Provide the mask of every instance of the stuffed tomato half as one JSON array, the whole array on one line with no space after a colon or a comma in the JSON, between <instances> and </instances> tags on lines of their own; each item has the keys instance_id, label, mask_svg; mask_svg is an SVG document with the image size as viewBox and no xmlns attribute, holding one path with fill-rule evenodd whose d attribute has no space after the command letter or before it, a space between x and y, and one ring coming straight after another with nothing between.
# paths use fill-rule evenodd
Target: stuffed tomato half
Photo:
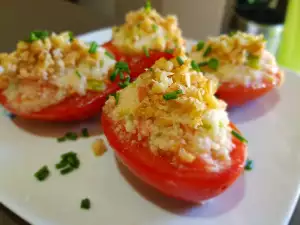
<instances>
[{"instance_id":1,"label":"stuffed tomato half","mask_svg":"<svg viewBox=\"0 0 300 225\"><path fill-rule=\"evenodd\" d=\"M124 89L117 92L115 96L110 96L103 109L102 122L104 133L116 154L127 167L139 178L165 194L186 201L199 203L212 198L220 194L230 186L241 174L244 169L245 160L247 155L247 149L246 140L229 120L225 110L226 104L214 96L217 86L214 81L208 79L201 73L191 67L191 60L182 55L168 60L163 58L159 60L136 80Z\"/></svg>"},{"instance_id":2,"label":"stuffed tomato half","mask_svg":"<svg viewBox=\"0 0 300 225\"><path fill-rule=\"evenodd\" d=\"M55 121L69 121L86 119L98 113L105 102L108 95L129 83L130 78L128 74L129 70L128 65L124 62L116 62L113 56L94 42L87 44L73 37L72 33L68 32L57 34L44 31L36 31L30 33L30 37L25 41L20 41L17 45L17 49L13 52L8 54L4 53L0 55L0 103L10 112L24 118L31 119Z\"/></svg>"},{"instance_id":3,"label":"stuffed tomato half","mask_svg":"<svg viewBox=\"0 0 300 225\"><path fill-rule=\"evenodd\" d=\"M171 58L175 51L180 51L185 47L185 42L181 35L181 31L178 25L176 16L171 16L163 17L157 13L157 11L151 7L149 0L144 7L136 11L129 12L126 16L126 21L123 25L113 28L112 40L102 46L115 55L117 60L128 62L132 78L136 78L140 74L153 65L155 61L162 57L169 59Z\"/></svg>"},{"instance_id":4,"label":"stuffed tomato half","mask_svg":"<svg viewBox=\"0 0 300 225\"><path fill-rule=\"evenodd\" d=\"M263 35L257 36L241 32L237 32L230 35L222 35L218 37L209 38L206 42L200 41L192 48L191 57L197 65L207 76L211 76L217 78L221 82L217 92L217 96L225 101L229 106L238 106L260 97L275 88L281 85L283 81L284 74L279 68L273 55L265 49L265 41Z\"/></svg>"}]
</instances>

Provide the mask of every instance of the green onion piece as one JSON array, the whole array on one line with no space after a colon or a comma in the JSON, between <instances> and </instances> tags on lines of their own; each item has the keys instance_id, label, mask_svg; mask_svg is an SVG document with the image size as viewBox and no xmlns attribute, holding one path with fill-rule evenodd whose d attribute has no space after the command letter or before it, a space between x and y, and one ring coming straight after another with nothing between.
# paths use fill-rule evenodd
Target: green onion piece
<instances>
[{"instance_id":1,"label":"green onion piece","mask_svg":"<svg viewBox=\"0 0 300 225\"><path fill-rule=\"evenodd\" d=\"M144 45L143 49L144 53L146 56L146 57L150 57L149 51L148 48L147 49Z\"/></svg>"},{"instance_id":2,"label":"green onion piece","mask_svg":"<svg viewBox=\"0 0 300 225\"><path fill-rule=\"evenodd\" d=\"M64 175L69 173L73 171L75 169L71 167L66 167L68 168L65 168L61 170L60 171L61 175Z\"/></svg>"},{"instance_id":3,"label":"green onion piece","mask_svg":"<svg viewBox=\"0 0 300 225\"><path fill-rule=\"evenodd\" d=\"M39 40L43 40L49 36L49 32L47 31L32 31L31 33L30 31L29 39L26 40L26 42L31 42Z\"/></svg>"},{"instance_id":4,"label":"green onion piece","mask_svg":"<svg viewBox=\"0 0 300 225\"><path fill-rule=\"evenodd\" d=\"M59 137L61 138L57 138L57 142L62 142L66 141L66 137Z\"/></svg>"},{"instance_id":5,"label":"green onion piece","mask_svg":"<svg viewBox=\"0 0 300 225\"><path fill-rule=\"evenodd\" d=\"M232 31L227 35L230 37L234 36L237 32L238 31Z\"/></svg>"},{"instance_id":6,"label":"green onion piece","mask_svg":"<svg viewBox=\"0 0 300 225\"><path fill-rule=\"evenodd\" d=\"M202 63L198 63L199 68L200 67L207 66L208 64L208 62L200 62Z\"/></svg>"},{"instance_id":7,"label":"green onion piece","mask_svg":"<svg viewBox=\"0 0 300 225\"><path fill-rule=\"evenodd\" d=\"M105 55L111 59L115 60L113 59L115 59L114 55L107 51L105 51Z\"/></svg>"},{"instance_id":8,"label":"green onion piece","mask_svg":"<svg viewBox=\"0 0 300 225\"><path fill-rule=\"evenodd\" d=\"M127 87L130 83L130 77L126 77L125 81L124 82L120 82L119 85L122 89L123 88Z\"/></svg>"},{"instance_id":9,"label":"green onion piece","mask_svg":"<svg viewBox=\"0 0 300 225\"><path fill-rule=\"evenodd\" d=\"M156 24L152 24L152 29L156 32L158 30L158 26Z\"/></svg>"},{"instance_id":10,"label":"green onion piece","mask_svg":"<svg viewBox=\"0 0 300 225\"><path fill-rule=\"evenodd\" d=\"M80 162L77 157L77 155L75 156L68 156L66 159L70 167L74 168L78 168L80 164Z\"/></svg>"},{"instance_id":11,"label":"green onion piece","mask_svg":"<svg viewBox=\"0 0 300 225\"><path fill-rule=\"evenodd\" d=\"M77 154L74 152L70 151L70 152L65 153L61 155L61 159L66 159L70 156L75 157L77 157Z\"/></svg>"},{"instance_id":12,"label":"green onion piece","mask_svg":"<svg viewBox=\"0 0 300 225\"><path fill-rule=\"evenodd\" d=\"M150 0L147 0L144 7L145 10L148 14L150 12L152 8Z\"/></svg>"},{"instance_id":13,"label":"green onion piece","mask_svg":"<svg viewBox=\"0 0 300 225\"><path fill-rule=\"evenodd\" d=\"M206 57L211 53L212 49L211 45L210 47L209 45L203 54L204 57Z\"/></svg>"},{"instance_id":14,"label":"green onion piece","mask_svg":"<svg viewBox=\"0 0 300 225\"><path fill-rule=\"evenodd\" d=\"M91 54L92 54L96 53L98 46L98 44L94 41L90 44L90 48L88 52Z\"/></svg>"},{"instance_id":15,"label":"green onion piece","mask_svg":"<svg viewBox=\"0 0 300 225\"><path fill-rule=\"evenodd\" d=\"M71 42L74 40L74 36L73 32L70 31L69 33L68 31L70 43Z\"/></svg>"},{"instance_id":16,"label":"green onion piece","mask_svg":"<svg viewBox=\"0 0 300 225\"><path fill-rule=\"evenodd\" d=\"M94 91L103 91L105 89L105 85L103 81L95 80L87 80L87 88Z\"/></svg>"},{"instance_id":17,"label":"green onion piece","mask_svg":"<svg viewBox=\"0 0 300 225\"><path fill-rule=\"evenodd\" d=\"M75 72L78 77L81 78L81 74L77 69Z\"/></svg>"},{"instance_id":18,"label":"green onion piece","mask_svg":"<svg viewBox=\"0 0 300 225\"><path fill-rule=\"evenodd\" d=\"M200 72L200 69L198 65L194 59L193 61L192 59L191 64L192 69L193 69L198 72Z\"/></svg>"},{"instance_id":19,"label":"green onion piece","mask_svg":"<svg viewBox=\"0 0 300 225\"><path fill-rule=\"evenodd\" d=\"M100 68L103 68L104 64L104 60L100 60L99 64L100 62Z\"/></svg>"},{"instance_id":20,"label":"green onion piece","mask_svg":"<svg viewBox=\"0 0 300 225\"><path fill-rule=\"evenodd\" d=\"M110 76L110 80L113 81L115 80L120 70L119 68L116 68L112 73Z\"/></svg>"},{"instance_id":21,"label":"green onion piece","mask_svg":"<svg viewBox=\"0 0 300 225\"><path fill-rule=\"evenodd\" d=\"M90 209L91 204L89 199L87 198L86 198L82 200L81 203L81 208L84 209L88 209L86 210Z\"/></svg>"},{"instance_id":22,"label":"green onion piece","mask_svg":"<svg viewBox=\"0 0 300 225\"><path fill-rule=\"evenodd\" d=\"M65 135L66 139L75 141L76 139L77 141L78 135L76 133L72 132L67 132Z\"/></svg>"},{"instance_id":23,"label":"green onion piece","mask_svg":"<svg viewBox=\"0 0 300 225\"><path fill-rule=\"evenodd\" d=\"M260 58L257 56L256 56L249 54L247 58L248 59L247 64L248 66L254 69L260 69L260 63L259 65L260 61Z\"/></svg>"},{"instance_id":24,"label":"green onion piece","mask_svg":"<svg viewBox=\"0 0 300 225\"><path fill-rule=\"evenodd\" d=\"M115 68L118 68L120 71L130 73L129 67L127 63L125 62L120 61L115 64Z\"/></svg>"},{"instance_id":25,"label":"green onion piece","mask_svg":"<svg viewBox=\"0 0 300 225\"><path fill-rule=\"evenodd\" d=\"M119 102L120 92L119 94L118 92L110 95L114 96L116 102L116 106Z\"/></svg>"},{"instance_id":26,"label":"green onion piece","mask_svg":"<svg viewBox=\"0 0 300 225\"><path fill-rule=\"evenodd\" d=\"M233 131L231 132L233 136L234 136L242 142L244 143L248 143L248 141L242 136L237 132L235 130L231 130Z\"/></svg>"},{"instance_id":27,"label":"green onion piece","mask_svg":"<svg viewBox=\"0 0 300 225\"><path fill-rule=\"evenodd\" d=\"M83 128L81 131L83 137L89 137L89 133L87 128Z\"/></svg>"},{"instance_id":28,"label":"green onion piece","mask_svg":"<svg viewBox=\"0 0 300 225\"><path fill-rule=\"evenodd\" d=\"M170 100L177 99L179 94L182 94L183 93L181 89L178 90L173 92L170 92L163 95L163 98L166 100Z\"/></svg>"},{"instance_id":29,"label":"green onion piece","mask_svg":"<svg viewBox=\"0 0 300 225\"><path fill-rule=\"evenodd\" d=\"M174 49L169 49L165 50L166 53L173 54L174 53Z\"/></svg>"},{"instance_id":30,"label":"green onion piece","mask_svg":"<svg viewBox=\"0 0 300 225\"><path fill-rule=\"evenodd\" d=\"M196 46L196 50L198 51L202 50L205 44L206 43L202 40L199 40Z\"/></svg>"},{"instance_id":31,"label":"green onion piece","mask_svg":"<svg viewBox=\"0 0 300 225\"><path fill-rule=\"evenodd\" d=\"M36 180L43 181L50 175L50 172L47 166L46 165L44 166L37 171L37 172L33 175L38 179Z\"/></svg>"},{"instance_id":32,"label":"green onion piece","mask_svg":"<svg viewBox=\"0 0 300 225\"><path fill-rule=\"evenodd\" d=\"M183 59L179 56L177 56L176 59L180 66L184 64L184 63Z\"/></svg>"},{"instance_id":33,"label":"green onion piece","mask_svg":"<svg viewBox=\"0 0 300 225\"><path fill-rule=\"evenodd\" d=\"M219 65L219 61L215 58L211 58L208 62L208 67L214 70L217 70Z\"/></svg>"},{"instance_id":34,"label":"green onion piece","mask_svg":"<svg viewBox=\"0 0 300 225\"><path fill-rule=\"evenodd\" d=\"M66 167L67 165L68 167L68 161L66 160L61 160L60 162L55 165L56 169L61 169Z\"/></svg>"},{"instance_id":35,"label":"green onion piece","mask_svg":"<svg viewBox=\"0 0 300 225\"><path fill-rule=\"evenodd\" d=\"M25 41L29 42L33 42L37 40L39 40L39 38L32 32L31 31L29 39Z\"/></svg>"},{"instance_id":36,"label":"green onion piece","mask_svg":"<svg viewBox=\"0 0 300 225\"><path fill-rule=\"evenodd\" d=\"M119 75L121 80L124 80L125 77L123 72L120 72Z\"/></svg>"},{"instance_id":37,"label":"green onion piece","mask_svg":"<svg viewBox=\"0 0 300 225\"><path fill-rule=\"evenodd\" d=\"M246 163L244 169L245 167L245 170L249 171L253 169L254 165L254 164L253 160L247 159Z\"/></svg>"}]
</instances>

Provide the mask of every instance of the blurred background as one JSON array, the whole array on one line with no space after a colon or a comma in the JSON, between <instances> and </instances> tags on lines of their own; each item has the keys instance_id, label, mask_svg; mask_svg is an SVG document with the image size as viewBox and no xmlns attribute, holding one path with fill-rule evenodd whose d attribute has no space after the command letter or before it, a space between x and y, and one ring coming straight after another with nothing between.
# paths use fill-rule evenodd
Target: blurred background
<instances>
[{"instance_id":1,"label":"blurred background","mask_svg":"<svg viewBox=\"0 0 300 225\"><path fill-rule=\"evenodd\" d=\"M298 65L300 46L297 49L296 33L299 26L300 28L300 18L297 14L300 10L300 0L184 0L152 0L152 4L161 14L176 14L179 18L180 25L186 38L197 39L204 39L208 36L226 33L232 30L241 30L256 34L263 33L268 41L267 47L278 59L282 65L300 72L300 64ZM123 23L125 14L130 10L136 9L140 7L144 4L145 0L8 0L10 1L0 0L0 28L2 32L0 47L0 51L9 51L13 50L18 39L22 39L31 31L35 29L45 29L57 31L71 30L76 34L82 34L97 29ZM284 23L288 29L284 30Z\"/></svg>"}]
</instances>

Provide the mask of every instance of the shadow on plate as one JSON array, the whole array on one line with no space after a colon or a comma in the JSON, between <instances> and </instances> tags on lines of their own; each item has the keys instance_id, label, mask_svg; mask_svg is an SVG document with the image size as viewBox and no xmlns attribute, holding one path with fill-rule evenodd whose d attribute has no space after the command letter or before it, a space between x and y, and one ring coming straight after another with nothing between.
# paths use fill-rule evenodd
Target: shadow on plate
<instances>
[{"instance_id":1,"label":"shadow on plate","mask_svg":"<svg viewBox=\"0 0 300 225\"><path fill-rule=\"evenodd\" d=\"M134 189L140 196L144 198L150 202L167 211L177 215L188 217L213 217L221 215L231 210L237 206L239 202L243 199L244 195L245 183L244 176L241 176L234 185L227 190L222 194L214 199L202 204L189 203L184 201L175 199L167 196L161 193L149 185L145 183L129 171L127 167L116 157L116 163L118 167L120 172L124 178Z\"/></svg>"},{"instance_id":2,"label":"shadow on plate","mask_svg":"<svg viewBox=\"0 0 300 225\"><path fill-rule=\"evenodd\" d=\"M270 92L258 99L250 102L240 107L236 107L228 109L229 115L232 122L237 123L243 123L249 121L254 120L262 116L263 116L272 110L280 100L280 96L278 90L273 90L275 91Z\"/></svg>"},{"instance_id":3,"label":"shadow on plate","mask_svg":"<svg viewBox=\"0 0 300 225\"><path fill-rule=\"evenodd\" d=\"M100 125L100 117L98 114L97 116L84 121L76 122L59 123L30 120L22 119L21 117L17 117L12 120L17 127L25 131L37 136L48 137L52 137L56 138L64 136L67 132L75 132L79 135L81 133L81 129L83 128L87 128L90 136L97 136L103 133L102 129Z\"/></svg>"}]
</instances>

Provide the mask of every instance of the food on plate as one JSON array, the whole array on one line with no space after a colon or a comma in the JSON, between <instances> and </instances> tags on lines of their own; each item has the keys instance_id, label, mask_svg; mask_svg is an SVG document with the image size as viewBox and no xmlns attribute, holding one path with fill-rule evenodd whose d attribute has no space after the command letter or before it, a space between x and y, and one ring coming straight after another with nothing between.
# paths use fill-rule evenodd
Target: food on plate
<instances>
[{"instance_id":1,"label":"food on plate","mask_svg":"<svg viewBox=\"0 0 300 225\"><path fill-rule=\"evenodd\" d=\"M135 78L146 70L144 69L151 67L155 61L162 57L169 59L171 58L175 51L183 51L185 47L185 42L182 37L180 28L178 26L177 18L174 16L170 16L162 17L156 10L152 8L149 1L145 4L145 7L138 10L129 12L126 17L126 22L122 25L113 28L112 40L104 45L104 47L114 54L117 60L128 62L131 73L131 77Z\"/></svg>"},{"instance_id":2,"label":"food on plate","mask_svg":"<svg viewBox=\"0 0 300 225\"><path fill-rule=\"evenodd\" d=\"M17 48L14 52L0 54L0 102L6 109L12 113L25 118L32 119L55 121L69 121L85 119L94 115L100 111L106 100L107 95L113 93L120 88L121 80L130 81L128 65L124 62L117 62L104 48L100 47L94 42L88 44L73 37L72 33L66 32L60 34L50 33L46 31L35 31L30 33L29 39L18 41ZM122 77L118 75L122 73Z\"/></svg>"},{"instance_id":3,"label":"food on plate","mask_svg":"<svg viewBox=\"0 0 300 225\"><path fill-rule=\"evenodd\" d=\"M130 170L140 178L162 192L170 196L192 202L201 202L217 196L230 186L239 176L243 172L247 154L247 142L234 125L230 122L226 110L226 103L214 96L218 84L213 80L206 78L185 55L180 55L169 60L162 58L155 62L155 64L124 89L117 92L115 96L110 96L103 109L102 118L102 125L105 136L117 155Z\"/></svg>"},{"instance_id":4,"label":"food on plate","mask_svg":"<svg viewBox=\"0 0 300 225\"><path fill-rule=\"evenodd\" d=\"M89 210L91 206L91 203L89 198L86 198L81 200L81 206L80 204L81 209Z\"/></svg>"},{"instance_id":5,"label":"food on plate","mask_svg":"<svg viewBox=\"0 0 300 225\"><path fill-rule=\"evenodd\" d=\"M99 138L101 139L97 139L93 142L92 147L93 151L95 156L102 156L107 150L107 148L103 139Z\"/></svg>"},{"instance_id":6,"label":"food on plate","mask_svg":"<svg viewBox=\"0 0 300 225\"><path fill-rule=\"evenodd\" d=\"M206 42L200 41L193 47L190 56L198 65L201 70L208 76L217 78L221 82L217 92L217 96L225 101L230 106L238 106L255 99L265 94L274 88L280 85L283 81L283 73L277 65L275 57L265 49L265 41L263 35L259 35L257 36L241 32L237 32L229 35L224 35L209 38Z\"/></svg>"}]
</instances>

